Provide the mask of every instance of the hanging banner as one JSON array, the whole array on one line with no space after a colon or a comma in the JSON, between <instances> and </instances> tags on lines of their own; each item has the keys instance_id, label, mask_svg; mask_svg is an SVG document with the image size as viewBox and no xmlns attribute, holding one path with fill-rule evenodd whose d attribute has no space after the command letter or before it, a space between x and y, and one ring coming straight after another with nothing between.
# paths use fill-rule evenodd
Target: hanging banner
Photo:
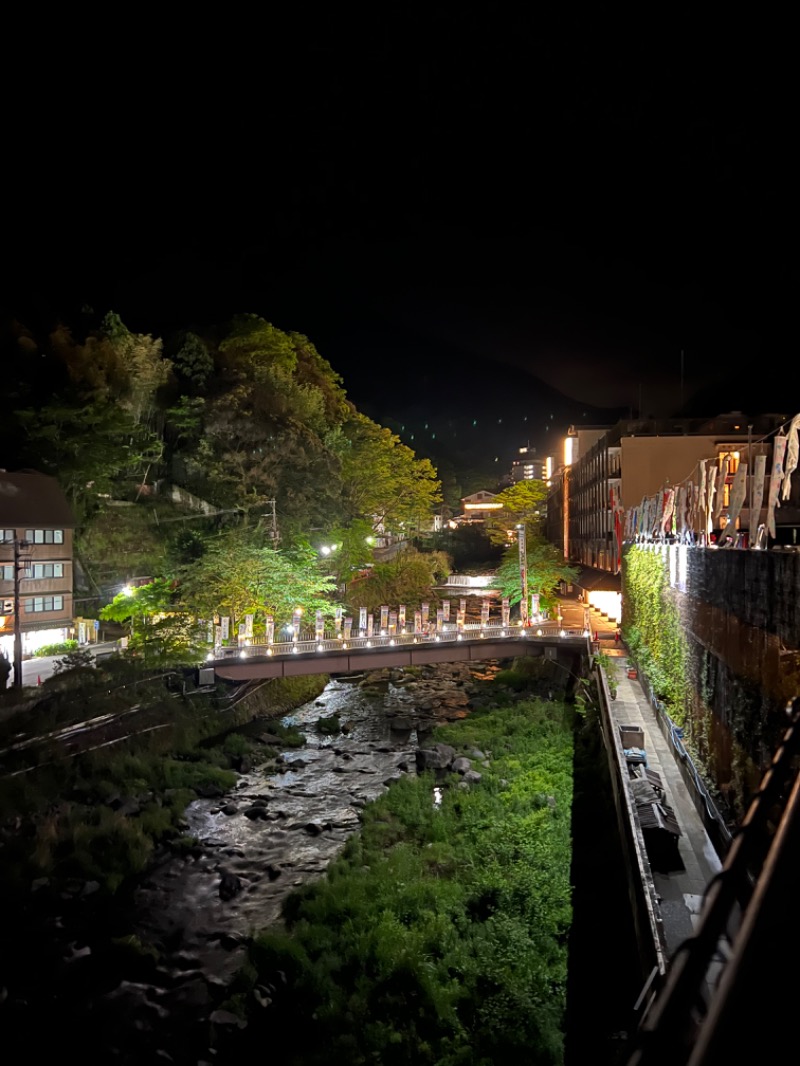
<instances>
[{"instance_id":1,"label":"hanging banner","mask_svg":"<svg viewBox=\"0 0 800 1066\"><path fill-rule=\"evenodd\" d=\"M783 465L787 442L787 436L777 434L773 442L773 460L769 486L767 510L767 525L769 534L773 539L776 537L775 520L774 516L781 482L783 478Z\"/></svg>"},{"instance_id":2,"label":"hanging banner","mask_svg":"<svg viewBox=\"0 0 800 1066\"><path fill-rule=\"evenodd\" d=\"M540 615L540 594L534 592L531 596L531 616L534 621L539 621Z\"/></svg>"},{"instance_id":3,"label":"hanging banner","mask_svg":"<svg viewBox=\"0 0 800 1066\"><path fill-rule=\"evenodd\" d=\"M302 614L302 608L297 608L293 611L292 622L292 636L293 642L296 642L299 638Z\"/></svg>"},{"instance_id":4,"label":"hanging banner","mask_svg":"<svg viewBox=\"0 0 800 1066\"><path fill-rule=\"evenodd\" d=\"M461 598L459 602L459 609L462 614L466 616L467 601L465 598Z\"/></svg>"},{"instance_id":5,"label":"hanging banner","mask_svg":"<svg viewBox=\"0 0 800 1066\"><path fill-rule=\"evenodd\" d=\"M486 627L489 622L489 602L487 599L483 599L481 606L481 626Z\"/></svg>"},{"instance_id":6,"label":"hanging banner","mask_svg":"<svg viewBox=\"0 0 800 1066\"><path fill-rule=\"evenodd\" d=\"M443 619L445 622L449 622L450 616L450 599L445 599L442 604Z\"/></svg>"},{"instance_id":7,"label":"hanging banner","mask_svg":"<svg viewBox=\"0 0 800 1066\"><path fill-rule=\"evenodd\" d=\"M349 641L351 637L352 625L353 620L351 616L346 616L344 619L344 640Z\"/></svg>"},{"instance_id":8,"label":"hanging banner","mask_svg":"<svg viewBox=\"0 0 800 1066\"><path fill-rule=\"evenodd\" d=\"M397 610L390 610L388 620L388 630L390 635L395 635L397 632Z\"/></svg>"},{"instance_id":9,"label":"hanging banner","mask_svg":"<svg viewBox=\"0 0 800 1066\"><path fill-rule=\"evenodd\" d=\"M719 528L722 511L725 504L725 490L729 466L729 460L726 456L723 460L717 483L716 499L713 514L713 529Z\"/></svg>"},{"instance_id":10,"label":"hanging banner","mask_svg":"<svg viewBox=\"0 0 800 1066\"><path fill-rule=\"evenodd\" d=\"M271 614L266 615L265 628L266 642L269 646L274 642L274 616Z\"/></svg>"},{"instance_id":11,"label":"hanging banner","mask_svg":"<svg viewBox=\"0 0 800 1066\"><path fill-rule=\"evenodd\" d=\"M420 610L414 610L414 633L417 634L422 632L422 615Z\"/></svg>"},{"instance_id":12,"label":"hanging banner","mask_svg":"<svg viewBox=\"0 0 800 1066\"><path fill-rule=\"evenodd\" d=\"M756 455L754 461L754 470L751 488L752 497L750 503L749 525L750 539L750 546L753 547L761 517L761 511L764 491L766 464L766 455Z\"/></svg>"},{"instance_id":13,"label":"hanging banner","mask_svg":"<svg viewBox=\"0 0 800 1066\"><path fill-rule=\"evenodd\" d=\"M207 643L212 644L214 641L214 626L213 622L209 621L207 628Z\"/></svg>"},{"instance_id":14,"label":"hanging banner","mask_svg":"<svg viewBox=\"0 0 800 1066\"><path fill-rule=\"evenodd\" d=\"M230 626L230 620L229 616L222 616L221 620L222 640L229 640Z\"/></svg>"},{"instance_id":15,"label":"hanging banner","mask_svg":"<svg viewBox=\"0 0 800 1066\"><path fill-rule=\"evenodd\" d=\"M441 633L443 628L444 622L444 613L442 607L437 608L436 615L436 629L437 633Z\"/></svg>"},{"instance_id":16,"label":"hanging banner","mask_svg":"<svg viewBox=\"0 0 800 1066\"><path fill-rule=\"evenodd\" d=\"M253 635L253 624L254 616L251 614L247 614L245 617L245 634L248 639L252 639Z\"/></svg>"},{"instance_id":17,"label":"hanging banner","mask_svg":"<svg viewBox=\"0 0 800 1066\"><path fill-rule=\"evenodd\" d=\"M237 637L239 646L243 645L246 639L246 626L244 622L240 622L238 626L238 633Z\"/></svg>"},{"instance_id":18,"label":"hanging banner","mask_svg":"<svg viewBox=\"0 0 800 1066\"><path fill-rule=\"evenodd\" d=\"M382 605L380 609L380 626L381 634L384 635L387 629L389 609L388 605Z\"/></svg>"},{"instance_id":19,"label":"hanging banner","mask_svg":"<svg viewBox=\"0 0 800 1066\"><path fill-rule=\"evenodd\" d=\"M798 454L800 450L798 442L798 428L800 424L800 415L795 415L791 422L787 434L787 450L784 465L784 472L781 495L781 499L785 501L789 499L791 490L791 477L798 465Z\"/></svg>"},{"instance_id":20,"label":"hanging banner","mask_svg":"<svg viewBox=\"0 0 800 1066\"><path fill-rule=\"evenodd\" d=\"M218 624L215 628L215 641L216 645L220 645L223 639L222 632L222 626Z\"/></svg>"},{"instance_id":21,"label":"hanging banner","mask_svg":"<svg viewBox=\"0 0 800 1066\"><path fill-rule=\"evenodd\" d=\"M421 616L422 626L425 627L427 626L429 619L429 602L422 602L421 607Z\"/></svg>"},{"instance_id":22,"label":"hanging banner","mask_svg":"<svg viewBox=\"0 0 800 1066\"><path fill-rule=\"evenodd\" d=\"M315 637L317 641L321 641L324 637L324 616L322 610L317 610L315 617Z\"/></svg>"},{"instance_id":23,"label":"hanging banner","mask_svg":"<svg viewBox=\"0 0 800 1066\"><path fill-rule=\"evenodd\" d=\"M400 605L398 609L398 627L400 628L401 632L405 632L406 620L406 605Z\"/></svg>"},{"instance_id":24,"label":"hanging banner","mask_svg":"<svg viewBox=\"0 0 800 1066\"><path fill-rule=\"evenodd\" d=\"M502 602L502 626L507 627L509 623L510 608L509 603L509 597L503 597Z\"/></svg>"},{"instance_id":25,"label":"hanging banner","mask_svg":"<svg viewBox=\"0 0 800 1066\"><path fill-rule=\"evenodd\" d=\"M744 501L746 493L748 464L741 461L737 468L731 490L728 514L728 520L719 541L720 545L725 544L735 539L736 531L736 523L739 517Z\"/></svg>"},{"instance_id":26,"label":"hanging banner","mask_svg":"<svg viewBox=\"0 0 800 1066\"><path fill-rule=\"evenodd\" d=\"M341 606L337 606L335 609L334 620L335 632L337 636L341 633L342 624L343 610Z\"/></svg>"},{"instance_id":27,"label":"hanging banner","mask_svg":"<svg viewBox=\"0 0 800 1066\"><path fill-rule=\"evenodd\" d=\"M367 619L366 634L369 638L373 635L374 625L374 617L372 613L367 613Z\"/></svg>"},{"instance_id":28,"label":"hanging banner","mask_svg":"<svg viewBox=\"0 0 800 1066\"><path fill-rule=\"evenodd\" d=\"M359 609L359 630L361 635L364 636L366 632L367 622L367 609L363 607Z\"/></svg>"},{"instance_id":29,"label":"hanging banner","mask_svg":"<svg viewBox=\"0 0 800 1066\"><path fill-rule=\"evenodd\" d=\"M521 590L520 609L520 620L523 626L527 624L528 596L527 559L526 536L526 531L524 525L518 529L518 549ZM509 624L505 620L504 625Z\"/></svg>"}]
</instances>

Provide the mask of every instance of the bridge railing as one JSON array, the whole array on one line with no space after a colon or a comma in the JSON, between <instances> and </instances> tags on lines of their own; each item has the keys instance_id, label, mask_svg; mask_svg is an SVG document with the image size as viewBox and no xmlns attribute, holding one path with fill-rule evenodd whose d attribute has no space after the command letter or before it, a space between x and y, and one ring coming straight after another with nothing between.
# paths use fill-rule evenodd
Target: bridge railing
<instances>
[{"instance_id":1,"label":"bridge railing","mask_svg":"<svg viewBox=\"0 0 800 1066\"><path fill-rule=\"evenodd\" d=\"M437 632L421 633L390 633L380 632L371 636L358 635L347 639L342 636L325 636L321 639L304 639L269 643L261 642L251 642L233 646L217 646L207 657L208 661L232 658L302 654L342 651L469 640L492 639L511 637L534 640L557 637L586 637L582 629L561 626L555 621L545 621L525 627L516 624L507 626L481 626L477 624L468 624L460 628L450 625Z\"/></svg>"}]
</instances>

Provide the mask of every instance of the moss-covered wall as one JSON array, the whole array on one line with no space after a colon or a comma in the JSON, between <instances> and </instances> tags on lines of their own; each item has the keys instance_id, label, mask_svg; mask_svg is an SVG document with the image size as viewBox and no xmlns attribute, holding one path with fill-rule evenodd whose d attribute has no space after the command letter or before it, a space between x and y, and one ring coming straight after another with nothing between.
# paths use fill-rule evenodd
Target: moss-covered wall
<instances>
[{"instance_id":1,"label":"moss-covered wall","mask_svg":"<svg viewBox=\"0 0 800 1066\"><path fill-rule=\"evenodd\" d=\"M623 571L623 629L635 652L649 660L657 694L664 700L672 717L682 726L720 793L737 818L743 815L770 762L786 726L785 709L788 701L800 693L800 552L783 550L761 551L711 549L675 545L646 547L633 545L626 550Z\"/></svg>"}]
</instances>

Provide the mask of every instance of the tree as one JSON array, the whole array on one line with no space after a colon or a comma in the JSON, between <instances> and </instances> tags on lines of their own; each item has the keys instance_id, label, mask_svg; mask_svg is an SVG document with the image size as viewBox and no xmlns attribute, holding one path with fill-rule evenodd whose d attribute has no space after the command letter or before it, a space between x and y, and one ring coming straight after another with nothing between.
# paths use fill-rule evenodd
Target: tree
<instances>
[{"instance_id":1,"label":"tree","mask_svg":"<svg viewBox=\"0 0 800 1066\"><path fill-rule=\"evenodd\" d=\"M529 537L538 533L541 528L546 508L547 488L546 483L540 480L531 479L520 481L498 493L493 502L502 505L502 509L494 512L487 518L486 525L487 534L493 544L506 545L510 541L509 533L513 533L518 524L523 524Z\"/></svg>"},{"instance_id":2,"label":"tree","mask_svg":"<svg viewBox=\"0 0 800 1066\"><path fill-rule=\"evenodd\" d=\"M449 558L441 552L422 553L410 548L399 553L392 561L376 564L367 576L360 577L349 586L347 600L352 609L364 608L374 611L382 605L395 605L406 604L415 609L424 601L437 601L439 597L434 593L435 586L445 580L450 572Z\"/></svg>"},{"instance_id":3,"label":"tree","mask_svg":"<svg viewBox=\"0 0 800 1066\"><path fill-rule=\"evenodd\" d=\"M556 604L555 590L561 581L571 582L578 574L578 569L566 562L561 551L541 537L533 537L526 541L528 594L539 593L542 610L552 610ZM522 591L518 549L515 545L507 549L492 582L492 587L498 589L504 597L508 596L510 604L518 604L522 598Z\"/></svg>"},{"instance_id":4,"label":"tree","mask_svg":"<svg viewBox=\"0 0 800 1066\"><path fill-rule=\"evenodd\" d=\"M196 618L182 609L177 601L175 584L167 579L158 579L150 583L120 592L100 613L102 619L122 623L130 621L131 627L128 650L141 656L149 665L193 661L200 656L201 636Z\"/></svg>"},{"instance_id":5,"label":"tree","mask_svg":"<svg viewBox=\"0 0 800 1066\"><path fill-rule=\"evenodd\" d=\"M313 618L317 610L322 610L327 617L333 617L334 605L330 595L335 590L335 580L323 572L316 552L308 545L285 550L276 550L247 539L244 529L237 528L210 542L204 556L179 572L179 599L185 610L200 618L208 620L220 615L230 617L235 625L251 613L256 627L263 629L266 614L272 614L276 627L291 621L293 610L300 608L306 618Z\"/></svg>"},{"instance_id":6,"label":"tree","mask_svg":"<svg viewBox=\"0 0 800 1066\"><path fill-rule=\"evenodd\" d=\"M350 443L342 459L342 476L347 515L350 520L364 516L371 517L374 532L398 535L414 532L432 516L434 506L441 502L441 488L435 469L428 459L417 459L413 451L401 443L400 438L357 411L343 429Z\"/></svg>"}]
</instances>

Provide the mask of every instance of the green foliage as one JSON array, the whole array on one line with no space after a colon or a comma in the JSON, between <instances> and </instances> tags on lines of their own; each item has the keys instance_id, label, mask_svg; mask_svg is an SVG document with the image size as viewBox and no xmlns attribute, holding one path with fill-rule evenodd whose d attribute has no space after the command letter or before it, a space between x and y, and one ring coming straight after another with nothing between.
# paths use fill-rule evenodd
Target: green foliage
<instances>
[{"instance_id":1,"label":"green foliage","mask_svg":"<svg viewBox=\"0 0 800 1066\"><path fill-rule=\"evenodd\" d=\"M266 613L273 614L277 633L281 624L290 622L294 608L302 608L304 617L313 624L316 610L322 610L327 618L333 617L334 605L329 596L335 589L335 580L325 573L319 556L308 544L281 551L265 546L239 529L222 535L208 543L204 556L179 572L179 601L192 617L211 619L217 614L230 616L235 627L248 614L253 614L255 628L263 635Z\"/></svg>"},{"instance_id":2,"label":"green foliage","mask_svg":"<svg viewBox=\"0 0 800 1066\"><path fill-rule=\"evenodd\" d=\"M485 525L486 532L492 544L503 546L507 545L509 540L508 530L513 530L520 524L524 525L529 538L540 535L542 525L546 510L547 487L545 482L533 478L519 481L498 493L493 502L502 505L502 510L494 511L488 515Z\"/></svg>"},{"instance_id":3,"label":"green foliage","mask_svg":"<svg viewBox=\"0 0 800 1066\"><path fill-rule=\"evenodd\" d=\"M626 644L651 683L656 695L665 705L674 721L683 726L690 720L688 713L689 690L688 651L676 603L668 585L662 553L635 544L626 552L623 573L623 627Z\"/></svg>"},{"instance_id":4,"label":"green foliage","mask_svg":"<svg viewBox=\"0 0 800 1066\"><path fill-rule=\"evenodd\" d=\"M433 776L405 777L364 811L362 833L351 839L324 879L290 897L286 909L289 933L262 933L253 941L251 961L260 983L275 986L274 1003L267 1019L258 1008L248 1014L254 1037L293 1049L292 1061L307 1063L395 1062L444 1063L527 1061L561 1064L567 964L566 938L570 925L570 831L572 738L569 722L558 706L527 703L501 711L478 714L436 733L438 738L469 754L477 748L490 755L480 785L467 791L446 788L441 806L432 803Z\"/></svg>"},{"instance_id":5,"label":"green foliage","mask_svg":"<svg viewBox=\"0 0 800 1066\"><path fill-rule=\"evenodd\" d=\"M381 605L406 605L414 609L423 601L435 602L438 597L434 590L434 586L444 581L450 571L449 559L441 552L421 553L411 547L397 554L393 560L375 565L366 576L362 576L351 582L348 589L348 602L353 610L364 607L372 611L379 609Z\"/></svg>"},{"instance_id":6,"label":"green foliage","mask_svg":"<svg viewBox=\"0 0 800 1066\"><path fill-rule=\"evenodd\" d=\"M75 650L79 647L77 640L66 640L61 642L40 646L34 653L34 657L49 657L57 655L66 654Z\"/></svg>"},{"instance_id":7,"label":"green foliage","mask_svg":"<svg viewBox=\"0 0 800 1066\"><path fill-rule=\"evenodd\" d=\"M392 534L413 533L429 522L435 505L441 502L441 487L434 468L429 459L418 459L413 451L401 442L397 435L355 411L343 429L349 443L342 457L342 487L347 521L367 516L371 517L374 533L382 531Z\"/></svg>"},{"instance_id":8,"label":"green foliage","mask_svg":"<svg viewBox=\"0 0 800 1066\"><path fill-rule=\"evenodd\" d=\"M571 582L578 574L577 568L568 564L560 550L539 536L526 539L527 575L528 594L539 593L541 610L553 611L557 605L556 589L561 581ZM521 602L522 594L518 547L515 545L506 549L501 563L493 579L492 586L508 597L511 605Z\"/></svg>"}]
</instances>

